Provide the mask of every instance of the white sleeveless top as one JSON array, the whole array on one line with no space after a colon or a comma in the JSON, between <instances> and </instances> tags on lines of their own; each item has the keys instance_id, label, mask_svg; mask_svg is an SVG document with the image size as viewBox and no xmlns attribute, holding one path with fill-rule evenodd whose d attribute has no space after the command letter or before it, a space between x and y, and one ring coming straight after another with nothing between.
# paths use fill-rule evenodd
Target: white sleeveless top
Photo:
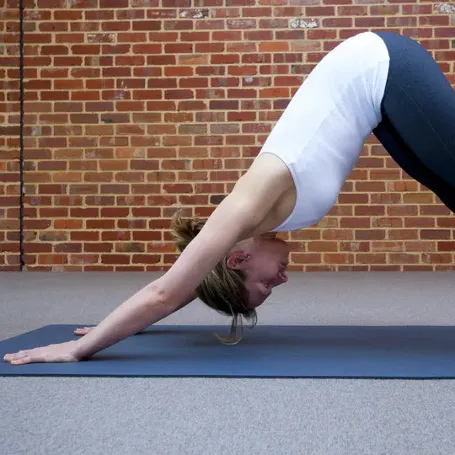
<instances>
[{"instance_id":1,"label":"white sleeveless top","mask_svg":"<svg viewBox=\"0 0 455 455\"><path fill-rule=\"evenodd\" d=\"M356 164L366 139L382 119L381 106L389 69L389 53L383 40L373 32L364 32L347 39L327 54L311 72L292 99L264 144L259 154L271 153L279 157L287 166L295 182L297 195L296 204L290 216L273 231L292 231L314 224L324 217L335 203L345 181Z\"/></svg>"}]
</instances>

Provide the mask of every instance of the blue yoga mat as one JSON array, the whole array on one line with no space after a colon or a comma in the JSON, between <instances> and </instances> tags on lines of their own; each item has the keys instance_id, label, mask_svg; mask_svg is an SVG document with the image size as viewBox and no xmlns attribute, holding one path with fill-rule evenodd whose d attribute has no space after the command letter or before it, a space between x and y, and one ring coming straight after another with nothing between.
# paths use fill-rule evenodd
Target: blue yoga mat
<instances>
[{"instance_id":1,"label":"blue yoga mat","mask_svg":"<svg viewBox=\"0 0 455 455\"><path fill-rule=\"evenodd\" d=\"M455 327L441 326L257 326L253 329L245 328L244 338L239 344L232 346L222 345L214 336L214 332L224 335L228 332L227 326L171 326L155 325L136 335L130 337L96 354L88 360L71 363L42 363L16 366L0 361L0 376L88 376L139 377L157 376L162 377L221 377L322 378L387 378L418 379L455 378ZM72 330L83 325L49 325L0 342L1 360L6 353L77 339Z\"/></svg>"}]
</instances>

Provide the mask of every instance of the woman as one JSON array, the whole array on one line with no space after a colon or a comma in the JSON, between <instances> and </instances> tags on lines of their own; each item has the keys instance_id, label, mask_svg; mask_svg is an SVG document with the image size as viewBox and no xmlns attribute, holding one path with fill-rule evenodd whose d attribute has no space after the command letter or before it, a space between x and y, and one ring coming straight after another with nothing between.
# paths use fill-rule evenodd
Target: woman
<instances>
[{"instance_id":1,"label":"woman","mask_svg":"<svg viewBox=\"0 0 455 455\"><path fill-rule=\"evenodd\" d=\"M275 238L273 232L299 229L317 222L327 213L335 202L345 180L355 165L366 138L373 132L404 171L430 189L454 212L455 206L455 102L454 91L428 52L416 42L403 36L386 32L364 32L344 41L322 59L296 93L250 168L205 223L185 222L177 216L174 227L181 255L167 273L147 286L121 305L96 327L79 340L5 355L4 360L15 365L37 362L64 362L84 359L160 320L199 297L211 307L234 317L233 330L234 335L238 316L255 317L255 309L270 295L272 288L287 281L286 270L289 252L286 243Z\"/></svg>"}]
</instances>

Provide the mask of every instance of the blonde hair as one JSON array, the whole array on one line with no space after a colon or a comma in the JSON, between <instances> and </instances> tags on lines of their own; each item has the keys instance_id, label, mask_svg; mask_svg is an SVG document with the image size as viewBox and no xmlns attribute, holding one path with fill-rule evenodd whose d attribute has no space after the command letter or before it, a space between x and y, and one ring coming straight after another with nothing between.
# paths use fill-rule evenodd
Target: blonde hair
<instances>
[{"instance_id":1,"label":"blonde hair","mask_svg":"<svg viewBox=\"0 0 455 455\"><path fill-rule=\"evenodd\" d=\"M252 320L251 328L255 326L257 322L257 314L255 309L249 309L246 304L248 297L244 282L245 278L245 274L240 270L234 270L229 268L225 257L215 267L212 271L197 287L195 291L199 299L203 301L206 305L222 314L232 316L232 320L229 337L224 337L216 336L222 343L231 345L236 344L242 339L243 331L243 318ZM174 216L172 220L172 234L179 252L182 252L197 235L203 227L206 222L197 218L189 219L183 219L179 210Z\"/></svg>"}]
</instances>

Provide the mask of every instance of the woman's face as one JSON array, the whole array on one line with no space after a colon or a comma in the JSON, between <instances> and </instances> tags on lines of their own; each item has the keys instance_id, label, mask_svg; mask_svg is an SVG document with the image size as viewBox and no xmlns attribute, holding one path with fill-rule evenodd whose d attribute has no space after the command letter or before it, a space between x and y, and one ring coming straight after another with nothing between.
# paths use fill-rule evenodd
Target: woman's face
<instances>
[{"instance_id":1,"label":"woman's face","mask_svg":"<svg viewBox=\"0 0 455 455\"><path fill-rule=\"evenodd\" d=\"M228 265L232 268L243 270L246 276L245 282L245 286L248 292L248 307L252 309L261 305L272 292L273 288L282 284L288 281L286 271L289 261L289 245L284 241L276 238L263 236L265 237L254 238L241 243L241 252L236 251L228 259Z\"/></svg>"}]
</instances>

